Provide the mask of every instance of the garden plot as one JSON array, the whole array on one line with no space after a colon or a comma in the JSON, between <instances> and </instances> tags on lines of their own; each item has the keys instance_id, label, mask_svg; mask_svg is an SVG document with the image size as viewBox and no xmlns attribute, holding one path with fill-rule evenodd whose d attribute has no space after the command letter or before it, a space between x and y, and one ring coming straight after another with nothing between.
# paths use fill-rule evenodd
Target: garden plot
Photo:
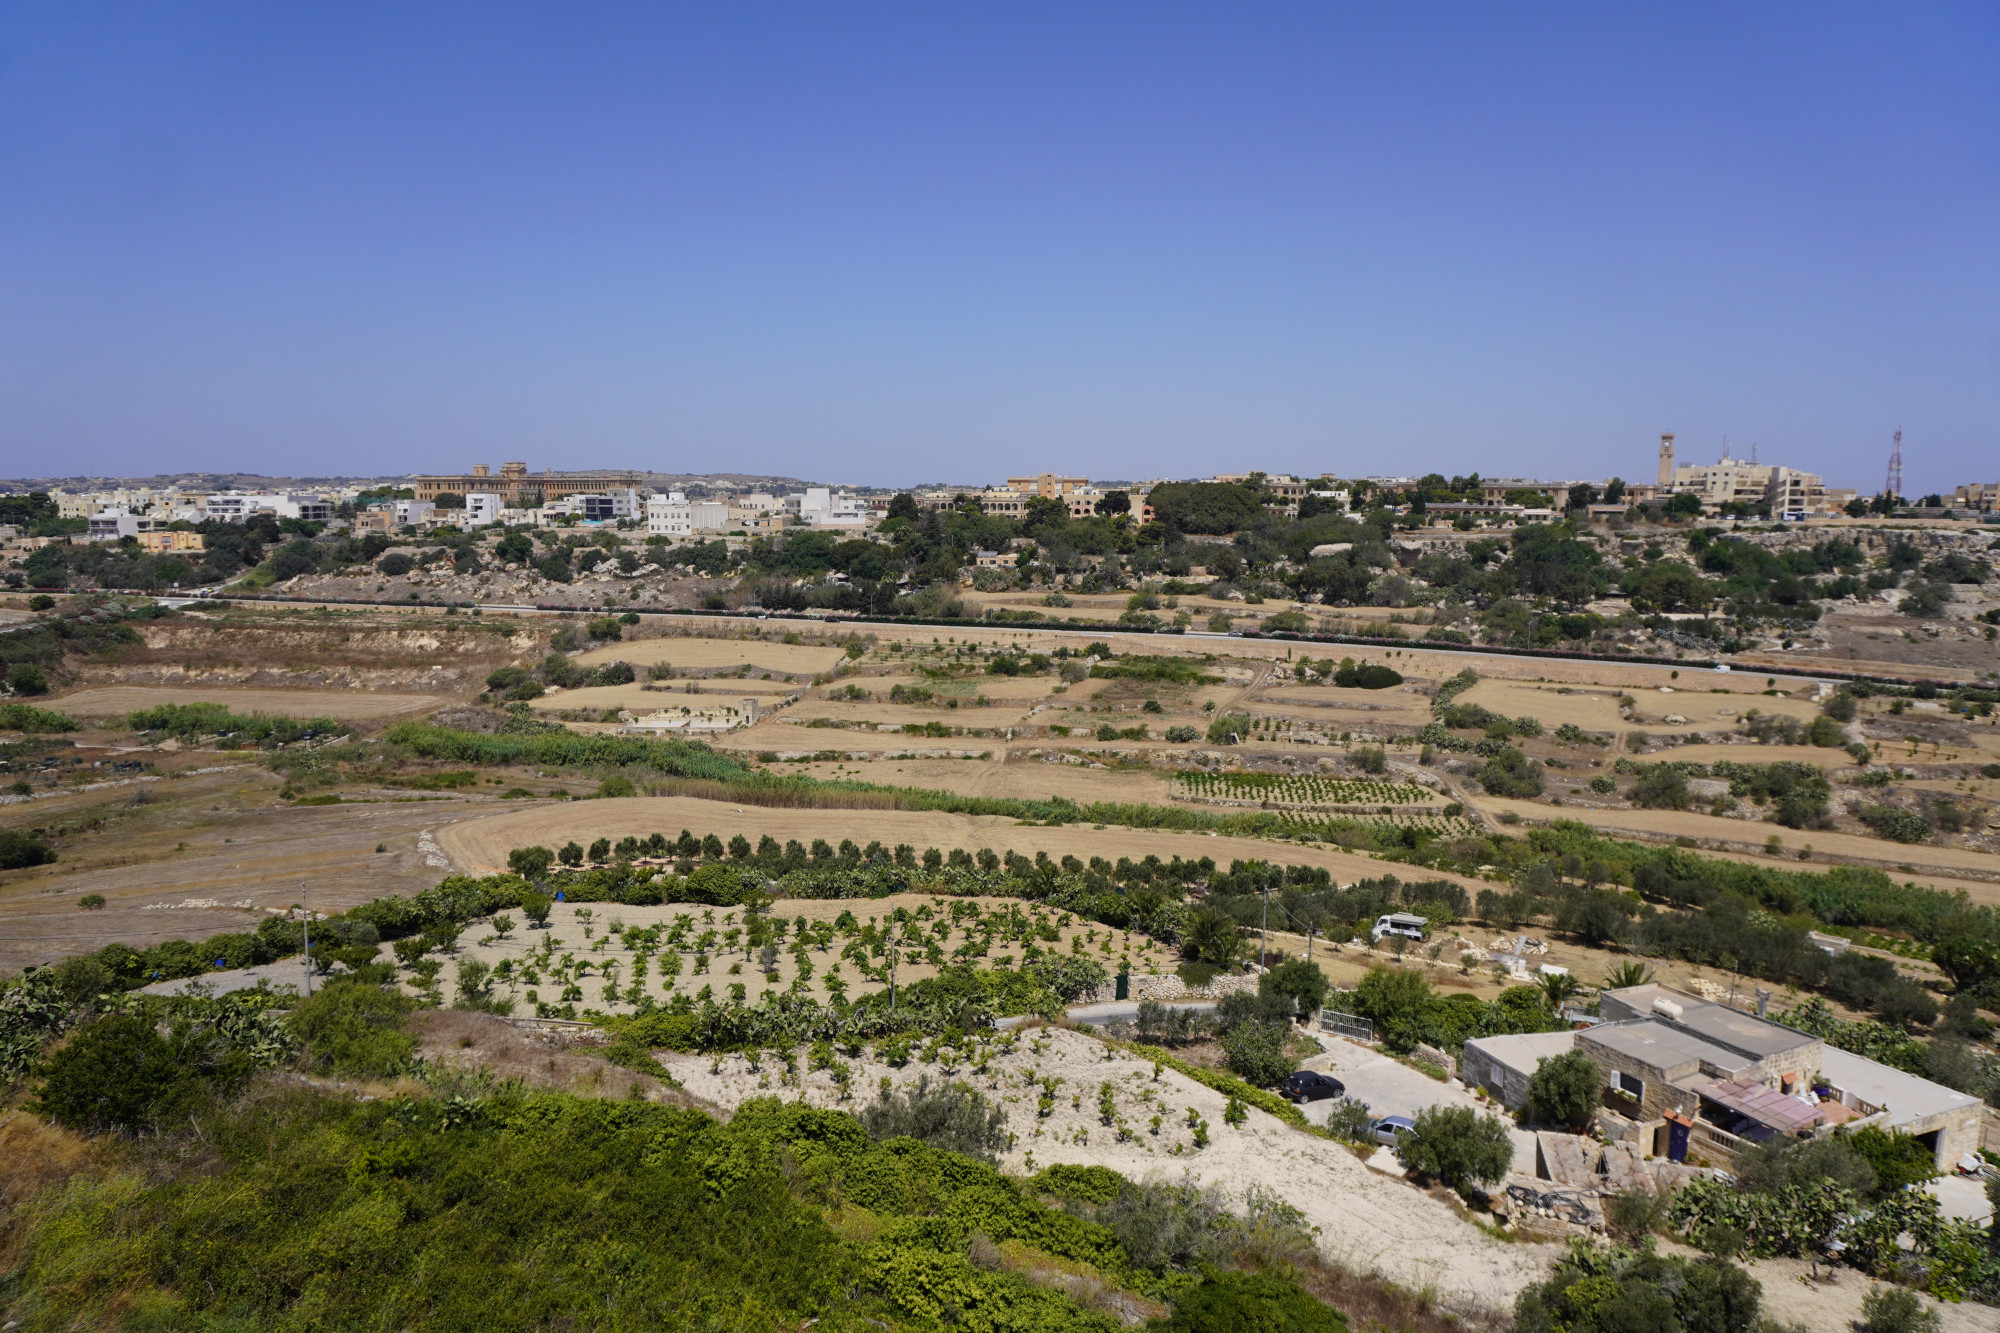
<instances>
[{"instance_id":1,"label":"garden plot","mask_svg":"<svg viewBox=\"0 0 2000 1333\"><path fill-rule=\"evenodd\" d=\"M1666 716L1681 716L1692 731L1733 730L1738 718L1754 707L1764 714L1780 714L1808 721L1819 712L1815 705L1800 699L1766 696L1746 689L1720 694L1670 687L1664 693L1658 688L1621 690L1605 687L1569 686L1483 679L1454 701L1477 705L1508 717L1534 717L1550 731L1569 723L1587 731L1621 733L1636 727L1666 728ZM1630 694L1635 701L1633 721L1619 716L1620 693Z\"/></svg>"},{"instance_id":2,"label":"garden plot","mask_svg":"<svg viewBox=\"0 0 2000 1333\"><path fill-rule=\"evenodd\" d=\"M845 657L845 650L838 646L776 643L760 639L744 639L665 636L624 641L577 655L576 660L587 667L620 660L642 667L663 663L676 667L709 670L741 667L797 675L813 675L828 672Z\"/></svg>"},{"instance_id":3,"label":"garden plot","mask_svg":"<svg viewBox=\"0 0 2000 1333\"><path fill-rule=\"evenodd\" d=\"M1091 959L1112 975L1122 968L1140 976L1172 971L1175 955L1156 941L1023 900L902 894L876 899L782 899L766 919L785 931L775 942L755 948L746 945L744 909L685 903L654 906L556 903L546 929L530 929L517 912L504 938L489 924L472 926L458 941L456 957L493 968L495 996L515 1002L517 1013L570 1016L586 1010L628 1015L680 995L756 1003L768 992L805 995L823 1003L836 994L854 998L888 988L888 946L897 949L896 982L903 987L936 975L945 966L968 963L983 968L1014 968L1045 954Z\"/></svg>"},{"instance_id":4,"label":"garden plot","mask_svg":"<svg viewBox=\"0 0 2000 1333\"><path fill-rule=\"evenodd\" d=\"M374 691L256 689L217 687L102 686L84 689L46 704L74 716L93 717L118 716L166 704L218 703L239 714L263 713L302 718L330 717L347 721L410 714L435 710L453 701L440 694L404 694Z\"/></svg>"},{"instance_id":5,"label":"garden plot","mask_svg":"<svg viewBox=\"0 0 2000 1333\"><path fill-rule=\"evenodd\" d=\"M717 1058L660 1052L660 1058L693 1095L731 1109L751 1097L770 1096L856 1111L885 1087L908 1088L920 1079L965 1081L1000 1103L1012 1144L1001 1156L1004 1169L1025 1174L1056 1163L1106 1166L1135 1179L1192 1177L1238 1196L1253 1187L1275 1192L1319 1229L1320 1249L1334 1261L1361 1273L1376 1273L1409 1289L1431 1291L1447 1309L1508 1309L1520 1288L1542 1279L1559 1246L1495 1240L1465 1221L1453 1206L1394 1178L1367 1169L1350 1149L1309 1136L1254 1108L1239 1128L1225 1124L1226 1097L1168 1068L1065 1029L1033 1027L960 1049L927 1045L892 1064L901 1051L822 1052L817 1063L809 1050ZM1197 1147L1197 1124L1208 1143ZM1109 1085L1109 1116L1102 1108Z\"/></svg>"},{"instance_id":6,"label":"garden plot","mask_svg":"<svg viewBox=\"0 0 2000 1333\"><path fill-rule=\"evenodd\" d=\"M1294 807L1398 806L1443 805L1446 799L1426 786L1365 778L1339 778L1316 774L1298 775L1193 772L1180 774L1175 777L1176 794L1188 799L1235 803L1258 803Z\"/></svg>"}]
</instances>

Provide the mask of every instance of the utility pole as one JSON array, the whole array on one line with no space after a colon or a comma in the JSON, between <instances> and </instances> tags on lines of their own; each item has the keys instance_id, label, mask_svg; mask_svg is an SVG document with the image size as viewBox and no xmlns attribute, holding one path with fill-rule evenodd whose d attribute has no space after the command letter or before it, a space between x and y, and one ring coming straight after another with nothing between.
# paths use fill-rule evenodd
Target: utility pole
<instances>
[{"instance_id":1,"label":"utility pole","mask_svg":"<svg viewBox=\"0 0 2000 1333\"><path fill-rule=\"evenodd\" d=\"M303 929L304 933L304 957L306 994L309 999L312 994L312 960L310 952L310 927L311 911L306 905L305 882L302 877L300 884L301 908L304 913Z\"/></svg>"},{"instance_id":2,"label":"utility pole","mask_svg":"<svg viewBox=\"0 0 2000 1333\"><path fill-rule=\"evenodd\" d=\"M1268 914L1269 894L1270 890L1268 884L1262 888L1262 919L1259 968L1267 966L1265 960L1268 956Z\"/></svg>"}]
</instances>

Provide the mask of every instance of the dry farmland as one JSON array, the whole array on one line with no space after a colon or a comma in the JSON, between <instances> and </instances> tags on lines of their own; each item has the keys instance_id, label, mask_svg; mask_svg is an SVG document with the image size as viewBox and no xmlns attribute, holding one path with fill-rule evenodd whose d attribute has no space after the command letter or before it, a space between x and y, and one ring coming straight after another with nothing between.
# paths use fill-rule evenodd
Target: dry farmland
<instances>
[{"instance_id":1,"label":"dry farmland","mask_svg":"<svg viewBox=\"0 0 2000 1333\"><path fill-rule=\"evenodd\" d=\"M434 711L452 701L439 694L404 694L374 691L258 689L223 686L183 687L155 686L103 686L84 689L53 700L52 705L80 718L120 717L135 711L171 704L220 704L239 714L265 713L300 718L328 717L343 720L392 718Z\"/></svg>"}]
</instances>

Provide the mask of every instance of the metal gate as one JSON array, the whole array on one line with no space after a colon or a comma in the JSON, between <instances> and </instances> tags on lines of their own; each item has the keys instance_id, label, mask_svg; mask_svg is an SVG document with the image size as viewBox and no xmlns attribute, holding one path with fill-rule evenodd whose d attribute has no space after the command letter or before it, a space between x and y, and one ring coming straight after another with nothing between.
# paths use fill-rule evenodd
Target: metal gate
<instances>
[{"instance_id":1,"label":"metal gate","mask_svg":"<svg viewBox=\"0 0 2000 1333\"><path fill-rule=\"evenodd\" d=\"M1321 1029L1356 1041L1372 1044L1375 1039L1372 1021L1356 1015L1329 1010L1321 1010Z\"/></svg>"}]
</instances>

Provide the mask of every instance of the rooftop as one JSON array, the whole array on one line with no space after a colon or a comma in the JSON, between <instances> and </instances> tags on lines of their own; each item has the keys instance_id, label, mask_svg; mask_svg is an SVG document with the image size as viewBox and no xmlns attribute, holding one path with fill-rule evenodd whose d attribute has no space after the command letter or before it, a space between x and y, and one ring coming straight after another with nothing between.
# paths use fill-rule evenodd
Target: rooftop
<instances>
[{"instance_id":1,"label":"rooftop","mask_svg":"<svg viewBox=\"0 0 2000 1333\"><path fill-rule=\"evenodd\" d=\"M1510 1069L1532 1072L1542 1060L1567 1053L1574 1048L1576 1033L1568 1030L1550 1032L1496 1035L1469 1040L1466 1045L1476 1046Z\"/></svg>"},{"instance_id":2,"label":"rooftop","mask_svg":"<svg viewBox=\"0 0 2000 1333\"><path fill-rule=\"evenodd\" d=\"M1692 1063L1705 1063L1725 1072L1733 1072L1750 1067L1755 1061L1702 1038L1651 1018L1638 1018L1600 1024L1577 1035L1584 1043L1598 1045L1654 1068L1667 1069Z\"/></svg>"},{"instance_id":3,"label":"rooftop","mask_svg":"<svg viewBox=\"0 0 2000 1333\"><path fill-rule=\"evenodd\" d=\"M1823 1052L1820 1074L1825 1083L1888 1110L1891 1126L1979 1103L1976 1097L1828 1045Z\"/></svg>"},{"instance_id":4,"label":"rooftop","mask_svg":"<svg viewBox=\"0 0 2000 1333\"><path fill-rule=\"evenodd\" d=\"M1606 991L1603 998L1613 1001L1606 1016L1614 1010L1638 1017L1657 1017L1680 1025L1712 1040L1759 1059L1818 1043L1819 1038L1728 1005L1709 1001L1690 993L1657 983ZM1679 1006L1679 1016L1659 1014L1653 1005L1663 999Z\"/></svg>"}]
</instances>

